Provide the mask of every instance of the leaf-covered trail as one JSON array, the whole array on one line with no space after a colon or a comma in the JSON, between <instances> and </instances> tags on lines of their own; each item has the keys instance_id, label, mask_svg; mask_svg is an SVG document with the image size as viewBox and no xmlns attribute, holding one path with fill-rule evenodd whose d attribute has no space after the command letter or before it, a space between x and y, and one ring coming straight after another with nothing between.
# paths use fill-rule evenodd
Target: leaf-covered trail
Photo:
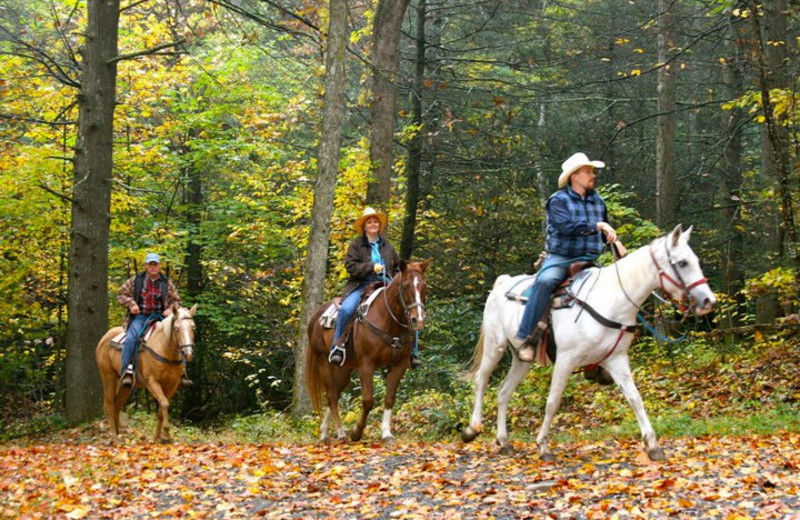
<instances>
[{"instance_id":1,"label":"leaf-covered trail","mask_svg":"<svg viewBox=\"0 0 800 520\"><path fill-rule=\"evenodd\" d=\"M440 518L710 518L733 519L759 518L800 519L800 435L787 433L768 436L663 439L670 460L664 463L649 463L636 442L612 441L561 444L556 447L557 463L542 463L532 445L518 445L514 456L500 456L488 441L474 444L340 444L332 446L293 444L197 444L164 446L140 444L113 449L106 446L79 444L46 444L37 446L0 448L0 518L337 518Z\"/></svg>"}]
</instances>

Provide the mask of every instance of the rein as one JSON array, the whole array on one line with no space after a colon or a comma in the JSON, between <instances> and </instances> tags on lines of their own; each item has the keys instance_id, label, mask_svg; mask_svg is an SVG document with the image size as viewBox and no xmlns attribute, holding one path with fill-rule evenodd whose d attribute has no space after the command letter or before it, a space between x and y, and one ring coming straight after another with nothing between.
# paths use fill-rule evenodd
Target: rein
<instances>
[{"instance_id":1,"label":"rein","mask_svg":"<svg viewBox=\"0 0 800 520\"><path fill-rule=\"evenodd\" d=\"M668 262L676 276L677 280L669 275L661 266L656 259L653 250L653 245L650 246L649 251L650 256L658 272L660 288L665 297L674 302L681 312L685 312L689 309L684 303L689 301L691 289L708 282L708 278L702 278L688 285L684 281L673 260L667 245L667 241L665 238L664 243ZM682 295L680 300L673 298L665 286L664 279L682 291Z\"/></svg>"},{"instance_id":2,"label":"rein","mask_svg":"<svg viewBox=\"0 0 800 520\"><path fill-rule=\"evenodd\" d=\"M389 287L388 285L383 292L383 298L386 309L393 321L404 329L399 336L393 336L368 320L366 316L362 314L358 316L358 320L362 323L372 332L377 335L392 348L401 348L407 343L411 336L411 328L410 323L403 323L393 312L387 294ZM423 303L415 302L410 305L406 303L402 286L402 272L397 275L396 279L398 284L398 298L403 309L406 320L410 322L410 314L412 309L416 307L421 307L423 313L426 307Z\"/></svg>"},{"instance_id":3,"label":"rein","mask_svg":"<svg viewBox=\"0 0 800 520\"><path fill-rule=\"evenodd\" d=\"M168 347L172 347L178 350L180 357L179 359L169 359L159 354L145 343L141 343L141 348L149 354L156 360L164 364L175 365L179 365L183 363L183 355L182 350L188 347L193 349L194 343L181 346L175 338L176 328L174 325L181 319L191 319L189 318L179 318L175 315L170 326L170 332L167 340L168 342Z\"/></svg>"}]
</instances>

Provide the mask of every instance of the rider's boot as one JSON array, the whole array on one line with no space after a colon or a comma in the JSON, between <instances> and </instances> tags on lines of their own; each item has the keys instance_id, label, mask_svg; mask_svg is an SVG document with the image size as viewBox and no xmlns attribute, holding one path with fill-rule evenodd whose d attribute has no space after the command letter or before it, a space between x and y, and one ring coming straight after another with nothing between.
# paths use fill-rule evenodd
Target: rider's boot
<instances>
[{"instance_id":1,"label":"rider's boot","mask_svg":"<svg viewBox=\"0 0 800 520\"><path fill-rule=\"evenodd\" d=\"M547 325L540 321L534 329L534 331L523 341L518 350L518 356L521 361L526 362L533 362L535 358L535 350L541 340L543 332Z\"/></svg>"},{"instance_id":2,"label":"rider's boot","mask_svg":"<svg viewBox=\"0 0 800 520\"><path fill-rule=\"evenodd\" d=\"M128 387L132 386L133 382L133 366L129 364L121 377L121 385Z\"/></svg>"}]
</instances>

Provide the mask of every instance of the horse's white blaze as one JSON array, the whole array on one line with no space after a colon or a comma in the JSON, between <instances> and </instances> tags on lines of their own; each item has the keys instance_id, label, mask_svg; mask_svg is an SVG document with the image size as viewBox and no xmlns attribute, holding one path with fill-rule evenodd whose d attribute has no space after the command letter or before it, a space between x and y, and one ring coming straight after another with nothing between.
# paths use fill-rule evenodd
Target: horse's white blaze
<instances>
[{"instance_id":1,"label":"horse's white blaze","mask_svg":"<svg viewBox=\"0 0 800 520\"><path fill-rule=\"evenodd\" d=\"M609 320L625 325L635 326L638 309L654 289L662 285L674 298L682 299L689 291L701 314L709 312L717 300L706 282L688 290L680 281L678 286L666 287L663 283L663 272L676 279L690 282L704 279L698 260L688 245L689 231L683 233L678 225L670 234L630 254L613 265L601 269L593 268L590 280L576 288L577 296ZM663 454L644 408L641 397L632 377L628 359L628 349L635 334L603 326L579 305L553 311L552 320L558 350L542 425L536 440L542 456L550 456L549 429L557 411L570 374L576 368L599 363L609 372L622 391L634 412L649 454L653 458L663 458ZM471 440L482 427L482 403L490 375L500 361L509 342L517 346L513 339L519 327L523 305L506 297L506 293L520 281L522 276L501 275L495 282L484 309L481 337L477 350L482 350L480 362L474 374L475 400L468 429L463 434L464 440ZM497 441L503 449L508 446L507 407L514 391L530 366L514 355L510 371L498 390ZM669 259L680 259L680 276L676 275Z\"/></svg>"}]
</instances>

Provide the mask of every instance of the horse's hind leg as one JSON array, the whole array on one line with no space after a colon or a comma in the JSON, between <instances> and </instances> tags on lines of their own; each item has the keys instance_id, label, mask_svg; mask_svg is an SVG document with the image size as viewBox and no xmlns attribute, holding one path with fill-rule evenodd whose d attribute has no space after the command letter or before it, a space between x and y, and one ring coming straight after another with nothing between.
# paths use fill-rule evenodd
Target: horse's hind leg
<instances>
[{"instance_id":1,"label":"horse's hind leg","mask_svg":"<svg viewBox=\"0 0 800 520\"><path fill-rule=\"evenodd\" d=\"M651 460L665 460L666 456L657 439L656 434L651 425L643 404L640 394L633 380L627 356L621 356L608 361L603 364L622 391L626 398L634 413L641 431L642 437L646 447L646 452Z\"/></svg>"},{"instance_id":2,"label":"horse's hind leg","mask_svg":"<svg viewBox=\"0 0 800 520\"><path fill-rule=\"evenodd\" d=\"M512 450L508 439L507 424L507 416L508 404L515 390L528 371L530 363L520 361L515 355L512 360L512 365L507 375L499 389L497 399L498 403L497 416L497 434L496 441L502 453L508 453Z\"/></svg>"},{"instance_id":3,"label":"horse's hind leg","mask_svg":"<svg viewBox=\"0 0 800 520\"><path fill-rule=\"evenodd\" d=\"M555 458L550 450L549 441L549 431L553 420L560 406L563 393L573 366L560 361L564 358L559 356L554 367L552 377L549 393L546 404L544 420L537 438L537 443L542 460L552 460Z\"/></svg>"},{"instance_id":4,"label":"horse's hind leg","mask_svg":"<svg viewBox=\"0 0 800 520\"><path fill-rule=\"evenodd\" d=\"M111 436L111 441L114 445L119 442L119 412L116 406L116 401L117 383L116 379L111 379L107 378L103 380L104 404L104 410L109 429Z\"/></svg>"},{"instance_id":5,"label":"horse's hind leg","mask_svg":"<svg viewBox=\"0 0 800 520\"><path fill-rule=\"evenodd\" d=\"M505 347L502 340L499 342L490 340L488 336L482 336L478 341L483 341L482 350L481 362L474 376L475 389L474 387L475 400L469 425L462 432L462 441L467 442L473 441L483 429L482 418L482 404L490 376L505 353Z\"/></svg>"}]
</instances>

